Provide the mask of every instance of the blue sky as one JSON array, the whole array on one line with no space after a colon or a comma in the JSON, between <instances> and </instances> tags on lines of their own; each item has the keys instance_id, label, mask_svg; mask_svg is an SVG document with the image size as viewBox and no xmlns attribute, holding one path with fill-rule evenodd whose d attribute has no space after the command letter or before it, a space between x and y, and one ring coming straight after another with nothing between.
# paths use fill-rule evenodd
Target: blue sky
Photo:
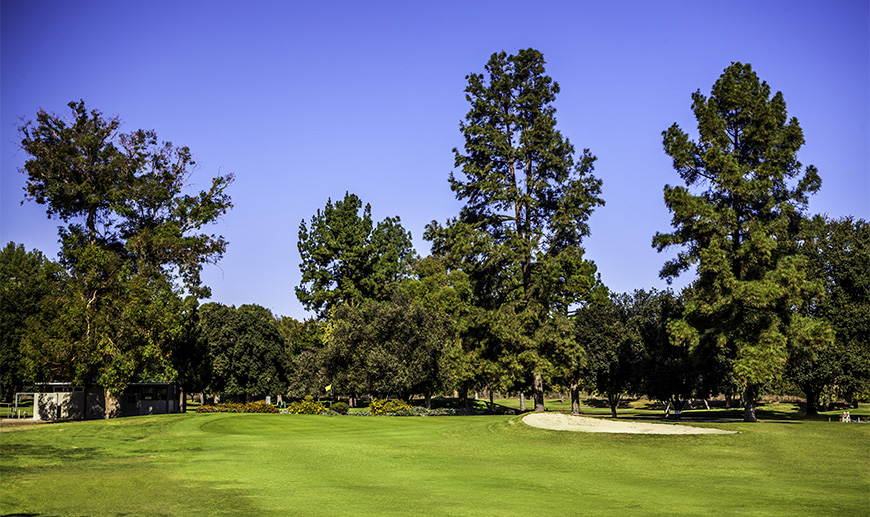
<instances>
[{"instance_id":1,"label":"blue sky","mask_svg":"<svg viewBox=\"0 0 870 517\"><path fill-rule=\"evenodd\" d=\"M811 212L870 219L870 22L867 1L597 2L227 2L215 1L85 2L3 0L0 6L0 237L56 257L58 222L47 219L43 207L23 200L25 154L16 148L18 118L32 119L39 108L66 115L68 101L83 99L88 106L122 118L124 130L155 129L161 139L191 147L199 166L192 185L203 189L218 172L237 175L230 192L236 208L211 229L231 242L221 265L207 267L203 277L213 291L213 300L228 304L259 303L279 315L306 317L293 292L299 281L297 235L300 222L349 190L371 204L375 220L398 214L422 256L430 249L422 237L425 224L457 215L460 207L446 181L453 167L452 148L462 146L459 123L469 109L463 94L466 74L481 72L491 53L533 47L544 53L549 74L563 87L556 101L558 127L578 149L589 148L598 158L595 174L603 180L604 205L591 218L592 235L586 242L587 256L596 262L604 283L614 291L666 286L657 273L669 255L657 253L649 244L654 233L670 230L670 216L662 200L663 185L680 181L662 147L661 132L675 122L695 134L690 95L699 88L705 95L731 61L749 62L774 91L783 91L790 115L799 118L807 142L798 157L819 169L824 185L810 203Z\"/></svg>"}]
</instances>

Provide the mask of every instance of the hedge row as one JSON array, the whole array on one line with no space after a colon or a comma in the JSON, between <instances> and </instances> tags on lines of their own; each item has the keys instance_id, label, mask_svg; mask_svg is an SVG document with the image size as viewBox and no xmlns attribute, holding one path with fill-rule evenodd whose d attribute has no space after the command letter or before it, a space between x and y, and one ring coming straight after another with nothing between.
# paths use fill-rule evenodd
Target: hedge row
<instances>
[{"instance_id":1,"label":"hedge row","mask_svg":"<svg viewBox=\"0 0 870 517\"><path fill-rule=\"evenodd\" d=\"M202 405L197 409L197 413L279 413L278 408L264 402L238 403L230 402L213 405Z\"/></svg>"}]
</instances>

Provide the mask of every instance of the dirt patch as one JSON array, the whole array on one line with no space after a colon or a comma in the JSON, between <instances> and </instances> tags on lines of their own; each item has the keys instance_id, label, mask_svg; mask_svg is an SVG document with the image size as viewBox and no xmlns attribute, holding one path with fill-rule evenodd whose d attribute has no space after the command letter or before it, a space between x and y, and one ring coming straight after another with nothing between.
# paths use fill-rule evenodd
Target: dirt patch
<instances>
[{"instance_id":1,"label":"dirt patch","mask_svg":"<svg viewBox=\"0 0 870 517\"><path fill-rule=\"evenodd\" d=\"M704 428L673 424L650 423L630 421L621 421L609 419L591 418L560 413L544 413L529 413L521 419L524 423L533 427L551 430L560 430L582 432L610 433L645 434L736 434L736 432L712 428Z\"/></svg>"}]
</instances>

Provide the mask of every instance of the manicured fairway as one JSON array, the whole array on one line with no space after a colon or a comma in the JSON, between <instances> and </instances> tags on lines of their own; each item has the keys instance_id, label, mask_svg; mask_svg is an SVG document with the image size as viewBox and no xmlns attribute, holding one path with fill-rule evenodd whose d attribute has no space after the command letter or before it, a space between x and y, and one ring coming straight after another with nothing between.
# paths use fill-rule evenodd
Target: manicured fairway
<instances>
[{"instance_id":1,"label":"manicured fairway","mask_svg":"<svg viewBox=\"0 0 870 517\"><path fill-rule=\"evenodd\" d=\"M720 428L741 431L737 435L665 436L586 434L533 429L508 416L442 417L340 417L239 414L186 414L34 426L0 433L2 451L0 513L47 515L530 515L868 515L870 503L870 425L814 422L715 424Z\"/></svg>"}]
</instances>

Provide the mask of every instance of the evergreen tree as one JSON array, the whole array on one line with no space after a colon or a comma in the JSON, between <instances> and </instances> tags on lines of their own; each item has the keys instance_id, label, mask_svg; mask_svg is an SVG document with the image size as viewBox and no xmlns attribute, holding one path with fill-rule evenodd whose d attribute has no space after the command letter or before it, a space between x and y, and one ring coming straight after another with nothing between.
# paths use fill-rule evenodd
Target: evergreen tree
<instances>
[{"instance_id":1,"label":"evergreen tree","mask_svg":"<svg viewBox=\"0 0 870 517\"><path fill-rule=\"evenodd\" d=\"M296 292L297 297L306 309L317 311L319 318L327 317L331 309L341 303L358 304L367 299L386 300L399 281L408 275L414 254L411 242L411 235L402 228L399 217L388 218L374 226L371 217L371 207L367 203L361 216L362 201L354 194L346 193L345 198L334 203L329 199L323 211L318 210L308 225L303 220L300 225L297 246L301 256L300 270L302 278Z\"/></svg>"},{"instance_id":2,"label":"evergreen tree","mask_svg":"<svg viewBox=\"0 0 870 517\"><path fill-rule=\"evenodd\" d=\"M585 259L581 240L590 233L587 221L594 208L604 203L599 197L601 182L592 175L594 158L586 149L575 162L573 145L556 129L554 101L560 86L545 74L543 54L530 48L509 56L504 52L493 54L486 66L486 74L467 75L466 97L471 107L460 127L465 140L464 150L453 149L459 174L450 176L450 184L458 199L466 202L458 219L449 221L446 229L433 222L427 230L435 255L449 255L473 280L478 305L491 311L491 329L501 347L495 382L506 388L527 378L534 378L536 410L543 410L543 378L553 371L552 359L571 337L567 324L568 308L586 300L598 284L594 263Z\"/></svg>"},{"instance_id":3,"label":"evergreen tree","mask_svg":"<svg viewBox=\"0 0 870 517\"><path fill-rule=\"evenodd\" d=\"M822 183L814 166L803 167L796 156L805 139L796 118L788 119L783 95L779 92L771 96L770 86L759 80L749 64L732 63L714 84L710 97L693 93L693 110L698 123L699 141L693 141L675 124L663 133L665 150L686 186L665 186L665 202L673 216L674 233L657 233L652 244L660 251L673 246L681 248L676 258L667 262L660 275L668 280L696 265L698 278L687 304L683 323L672 326L675 337L713 350L732 359L733 372L744 388L745 421L756 421L754 406L763 385L783 373L789 336L812 334L814 327L790 309L817 292L818 286L806 278L803 259L795 254L793 245L809 195L817 191Z\"/></svg>"}]
</instances>

